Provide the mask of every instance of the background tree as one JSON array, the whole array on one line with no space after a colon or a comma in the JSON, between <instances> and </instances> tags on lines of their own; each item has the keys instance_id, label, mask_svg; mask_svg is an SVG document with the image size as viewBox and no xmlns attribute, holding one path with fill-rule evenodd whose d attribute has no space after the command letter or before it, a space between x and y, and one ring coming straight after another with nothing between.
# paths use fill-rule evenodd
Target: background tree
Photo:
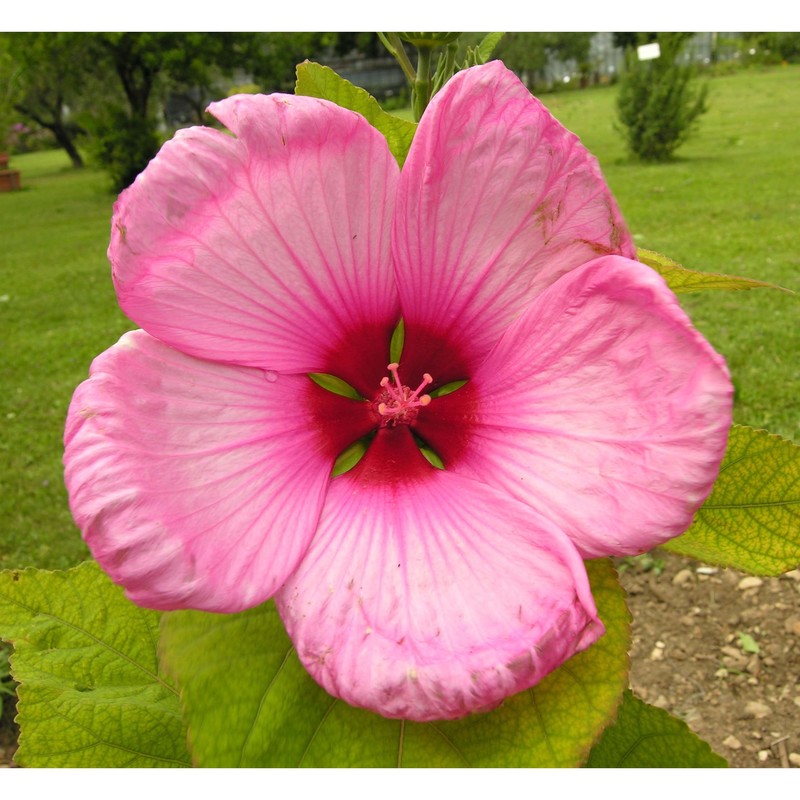
<instances>
[{"instance_id":1,"label":"background tree","mask_svg":"<svg viewBox=\"0 0 800 800\"><path fill-rule=\"evenodd\" d=\"M553 59L565 63L574 62L581 76L587 76L591 69L590 56L591 40L594 34L586 32L517 32L506 34L496 48L495 55L519 75L528 88L533 90L545 81L545 68Z\"/></svg>"},{"instance_id":2,"label":"background tree","mask_svg":"<svg viewBox=\"0 0 800 800\"><path fill-rule=\"evenodd\" d=\"M15 67L14 63L4 43L6 35L0 33L0 152L8 149L7 143L11 125L15 122L18 115L14 110L12 104L14 93L12 77Z\"/></svg>"},{"instance_id":3,"label":"background tree","mask_svg":"<svg viewBox=\"0 0 800 800\"><path fill-rule=\"evenodd\" d=\"M795 63L800 61L800 32L755 32L746 35L750 41L775 59Z\"/></svg>"},{"instance_id":4,"label":"background tree","mask_svg":"<svg viewBox=\"0 0 800 800\"><path fill-rule=\"evenodd\" d=\"M545 48L548 54L564 63L574 62L580 76L582 85L586 82L591 71L590 53L591 49L591 41L594 34L587 32L556 32L546 34Z\"/></svg>"},{"instance_id":5,"label":"background tree","mask_svg":"<svg viewBox=\"0 0 800 800\"><path fill-rule=\"evenodd\" d=\"M169 96L180 98L189 112L187 122L201 123L207 103L225 94L219 87L225 75L231 80L236 72L250 76L258 83L270 75L278 59L270 49L268 37L257 33L147 33L108 33L86 34L87 46L95 56L97 66L96 75L113 75L118 89L116 97L107 98L91 122L96 156L109 173L117 190L128 185L156 153L165 132L161 117L163 106Z\"/></svg>"},{"instance_id":6,"label":"background tree","mask_svg":"<svg viewBox=\"0 0 800 800\"><path fill-rule=\"evenodd\" d=\"M90 152L111 177L114 190L125 188L155 155L162 140L170 136L175 125L204 123L208 102L226 96L232 86L244 84L268 92L293 90L297 62L323 54L342 55L355 51L374 56L381 46L373 33L253 33L103 32L99 33L0 34L0 136L20 116L50 130L77 167L83 163L75 138L85 133Z\"/></svg>"},{"instance_id":7,"label":"background tree","mask_svg":"<svg viewBox=\"0 0 800 800\"><path fill-rule=\"evenodd\" d=\"M655 41L658 35L655 33L620 32L614 32L612 35L613 46L625 50L633 49L639 45Z\"/></svg>"},{"instance_id":8,"label":"background tree","mask_svg":"<svg viewBox=\"0 0 800 800\"><path fill-rule=\"evenodd\" d=\"M546 47L547 39L547 34L532 32L508 32L499 43L495 52L496 57L504 62L508 68L516 72L528 88L532 90L537 82L541 79L542 73L548 62L548 55Z\"/></svg>"},{"instance_id":9,"label":"background tree","mask_svg":"<svg viewBox=\"0 0 800 800\"><path fill-rule=\"evenodd\" d=\"M75 120L81 105L85 72L90 65L81 34L65 33L0 33L0 104L6 111L0 114L0 120L5 118L3 131L13 112L51 132L59 146L66 151L75 167L82 167L84 163L75 140L87 131Z\"/></svg>"}]
</instances>

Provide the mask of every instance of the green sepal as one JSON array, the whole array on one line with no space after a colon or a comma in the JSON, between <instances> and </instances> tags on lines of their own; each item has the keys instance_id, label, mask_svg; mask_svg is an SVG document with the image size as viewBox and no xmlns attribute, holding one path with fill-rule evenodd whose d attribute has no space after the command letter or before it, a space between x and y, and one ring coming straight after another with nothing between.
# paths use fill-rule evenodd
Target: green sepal
<instances>
[{"instance_id":1,"label":"green sepal","mask_svg":"<svg viewBox=\"0 0 800 800\"><path fill-rule=\"evenodd\" d=\"M779 286L752 279L714 273L709 273L687 269L668 257L655 252L642 249L637 249L637 259L658 272L668 284L671 290L677 294L695 292L706 290L749 290L763 288L776 289L786 292L791 291Z\"/></svg>"},{"instance_id":2,"label":"green sepal","mask_svg":"<svg viewBox=\"0 0 800 800\"><path fill-rule=\"evenodd\" d=\"M665 711L646 704L626 689L615 723L608 727L591 752L585 766L591 768L714 768L727 767L726 760L714 752L709 744L694 734L685 723Z\"/></svg>"},{"instance_id":3,"label":"green sepal","mask_svg":"<svg viewBox=\"0 0 800 800\"><path fill-rule=\"evenodd\" d=\"M624 594L610 560L587 562L593 593L607 633L586 651L579 653L531 689L509 698L496 710L455 721L420 723L391 720L351 707L325 693L303 669L272 602L239 614L216 615L191 611L173 612L163 615L161 641L162 664L179 683L195 759L199 766L357 767L577 766L583 763L591 747L614 714L628 680L629 618Z\"/></svg>"},{"instance_id":4,"label":"green sepal","mask_svg":"<svg viewBox=\"0 0 800 800\"><path fill-rule=\"evenodd\" d=\"M696 514L692 525L684 534L662 545L667 550L720 566L729 566L758 575L778 575L800 566L800 446L777 435L735 424L730 430L726 452L711 494Z\"/></svg>"},{"instance_id":5,"label":"green sepal","mask_svg":"<svg viewBox=\"0 0 800 800\"><path fill-rule=\"evenodd\" d=\"M393 331L390 343L390 363L400 363L401 358L404 345L404 322L402 317Z\"/></svg>"},{"instance_id":6,"label":"green sepal","mask_svg":"<svg viewBox=\"0 0 800 800\"><path fill-rule=\"evenodd\" d=\"M367 436L357 440L348 447L339 455L334 463L332 471L332 477L336 477L340 475L344 474L354 468L361 460L365 454L373 437Z\"/></svg>"},{"instance_id":7,"label":"green sepal","mask_svg":"<svg viewBox=\"0 0 800 800\"><path fill-rule=\"evenodd\" d=\"M402 168L416 130L416 123L401 119L385 112L374 98L365 90L351 83L329 68L313 62L305 61L297 66L295 94L325 99L360 114L385 137L391 152Z\"/></svg>"},{"instance_id":8,"label":"green sepal","mask_svg":"<svg viewBox=\"0 0 800 800\"><path fill-rule=\"evenodd\" d=\"M322 388L330 392L355 400L363 401L364 399L355 389L343 380L333 375L325 373L307 373L310 379Z\"/></svg>"},{"instance_id":9,"label":"green sepal","mask_svg":"<svg viewBox=\"0 0 800 800\"><path fill-rule=\"evenodd\" d=\"M452 393L464 386L468 381L465 379L450 382L426 393L433 398L438 398Z\"/></svg>"},{"instance_id":10,"label":"green sepal","mask_svg":"<svg viewBox=\"0 0 800 800\"><path fill-rule=\"evenodd\" d=\"M87 562L64 573L30 569L0 572L0 637L15 645L10 667L18 686L19 747L14 760L25 767L134 767L191 766L177 692L170 679L160 670L156 654L160 613L133 605L94 562Z\"/></svg>"},{"instance_id":11,"label":"green sepal","mask_svg":"<svg viewBox=\"0 0 800 800\"><path fill-rule=\"evenodd\" d=\"M424 458L434 467L441 470L445 469L444 463L438 453L416 434L413 434L413 438Z\"/></svg>"}]
</instances>

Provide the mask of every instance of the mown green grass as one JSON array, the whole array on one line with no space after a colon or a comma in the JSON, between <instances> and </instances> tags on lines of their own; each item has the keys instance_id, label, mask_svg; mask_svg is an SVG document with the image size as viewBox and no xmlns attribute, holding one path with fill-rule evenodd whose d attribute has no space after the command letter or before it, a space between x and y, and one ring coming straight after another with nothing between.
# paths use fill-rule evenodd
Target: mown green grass
<instances>
[{"instance_id":1,"label":"mown green grass","mask_svg":"<svg viewBox=\"0 0 800 800\"><path fill-rule=\"evenodd\" d=\"M12 166L22 171L23 192L0 194L0 372L2 387L0 394L0 514L2 518L0 537L0 568L32 565L53 568L70 566L86 557L86 551L69 513L61 466L63 425L69 400L76 385L86 377L91 358L114 342L130 324L117 307L105 256L113 199L103 175L93 170L74 171L61 151L13 157Z\"/></svg>"},{"instance_id":2,"label":"mown green grass","mask_svg":"<svg viewBox=\"0 0 800 800\"><path fill-rule=\"evenodd\" d=\"M69 567L87 554L69 514L61 467L63 420L74 387L85 378L91 359L132 326L117 308L105 256L113 201L104 176L94 170L73 171L60 151L16 157L11 164L22 171L24 192L0 194L0 515L0 568L15 566ZM702 118L698 135L679 151L679 160L667 165L638 165L627 158L621 136L614 130L614 87L544 96L545 103L597 156L639 245L668 255L691 268L737 274L772 282L800 292L800 130L795 121L800 103L800 67L789 67L766 72L745 72L712 81L709 114ZM684 302L698 326L728 360L737 386L736 420L800 440L800 296L773 291L684 295Z\"/></svg>"}]
</instances>

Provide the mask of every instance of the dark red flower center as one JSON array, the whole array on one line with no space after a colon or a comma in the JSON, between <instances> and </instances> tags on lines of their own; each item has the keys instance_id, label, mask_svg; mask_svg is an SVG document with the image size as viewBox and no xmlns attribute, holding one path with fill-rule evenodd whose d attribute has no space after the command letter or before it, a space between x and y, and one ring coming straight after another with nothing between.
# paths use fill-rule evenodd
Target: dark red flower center
<instances>
[{"instance_id":1,"label":"dark red flower center","mask_svg":"<svg viewBox=\"0 0 800 800\"><path fill-rule=\"evenodd\" d=\"M359 473L385 476L394 469L398 478L408 473L407 459L392 456L379 470L374 463L380 453L386 455L394 447L406 454L414 451L425 457L418 462L421 475L432 465L441 469L457 463L469 441L476 410L476 395L467 383L473 367L458 344L439 331L408 324L397 348L393 334L399 327L364 327L343 336L323 362L330 369L310 374L309 393L306 407L311 413L320 436L320 449L334 459L333 476L341 475L359 465ZM394 360L385 367L387 350Z\"/></svg>"}]
</instances>

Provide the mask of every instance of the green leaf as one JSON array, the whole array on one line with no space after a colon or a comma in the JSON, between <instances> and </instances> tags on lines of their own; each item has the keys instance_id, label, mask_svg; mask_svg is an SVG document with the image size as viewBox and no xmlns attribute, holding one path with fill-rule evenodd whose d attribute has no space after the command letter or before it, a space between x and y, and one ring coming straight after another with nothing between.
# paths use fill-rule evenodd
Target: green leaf
<instances>
[{"instance_id":1,"label":"green leaf","mask_svg":"<svg viewBox=\"0 0 800 800\"><path fill-rule=\"evenodd\" d=\"M401 119L382 110L377 101L365 90L351 83L329 68L313 62L305 61L297 66L296 94L329 100L344 108L352 110L362 115L372 125L383 134L386 139L391 152L402 168L416 130L416 123Z\"/></svg>"},{"instance_id":2,"label":"green leaf","mask_svg":"<svg viewBox=\"0 0 800 800\"><path fill-rule=\"evenodd\" d=\"M535 687L509 699L497 710L453 722L417 723L390 720L349 706L325 693L302 668L272 602L233 616L184 611L165 614L162 621L161 651L163 664L180 685L194 758L200 766L313 766L408 767L437 766L574 766L582 763L594 741L615 711L627 683L629 636L629 619L623 590L609 561L588 562L594 595L607 629L606 635L588 650L577 655Z\"/></svg>"},{"instance_id":3,"label":"green leaf","mask_svg":"<svg viewBox=\"0 0 800 800\"><path fill-rule=\"evenodd\" d=\"M743 652L751 654L757 654L760 652L760 648L758 644L750 634L742 632L738 632L739 645Z\"/></svg>"},{"instance_id":4,"label":"green leaf","mask_svg":"<svg viewBox=\"0 0 800 800\"><path fill-rule=\"evenodd\" d=\"M668 257L652 251L637 249L637 256L638 260L657 271L665 280L675 294L701 291L710 289L731 290L746 290L762 288L778 289L787 293L791 291L779 286L757 280L721 274L696 271L685 268Z\"/></svg>"},{"instance_id":5,"label":"green leaf","mask_svg":"<svg viewBox=\"0 0 800 800\"><path fill-rule=\"evenodd\" d=\"M646 704L629 691L625 691L616 722L605 730L600 740L590 753L586 766L593 768L677 768L682 767L705 768L727 767L725 759L713 752L710 746L691 731L685 723L666 712Z\"/></svg>"},{"instance_id":6,"label":"green leaf","mask_svg":"<svg viewBox=\"0 0 800 800\"><path fill-rule=\"evenodd\" d=\"M505 34L504 32L490 32L481 41L475 49L469 48L467 54L467 66L479 65L487 63L490 59L495 49Z\"/></svg>"},{"instance_id":7,"label":"green leaf","mask_svg":"<svg viewBox=\"0 0 800 800\"><path fill-rule=\"evenodd\" d=\"M719 566L728 566L759 575L778 575L800 566L800 447L776 435L735 424L731 429L719 476L709 497L697 513L691 526L683 535L663 545L665 549Z\"/></svg>"},{"instance_id":8,"label":"green leaf","mask_svg":"<svg viewBox=\"0 0 800 800\"><path fill-rule=\"evenodd\" d=\"M90 561L64 573L32 570L0 572L0 637L13 642L12 674L18 682L20 741L15 760L26 767L125 767L190 766L177 691L159 669L156 648L160 614L134 606L95 564Z\"/></svg>"}]
</instances>

